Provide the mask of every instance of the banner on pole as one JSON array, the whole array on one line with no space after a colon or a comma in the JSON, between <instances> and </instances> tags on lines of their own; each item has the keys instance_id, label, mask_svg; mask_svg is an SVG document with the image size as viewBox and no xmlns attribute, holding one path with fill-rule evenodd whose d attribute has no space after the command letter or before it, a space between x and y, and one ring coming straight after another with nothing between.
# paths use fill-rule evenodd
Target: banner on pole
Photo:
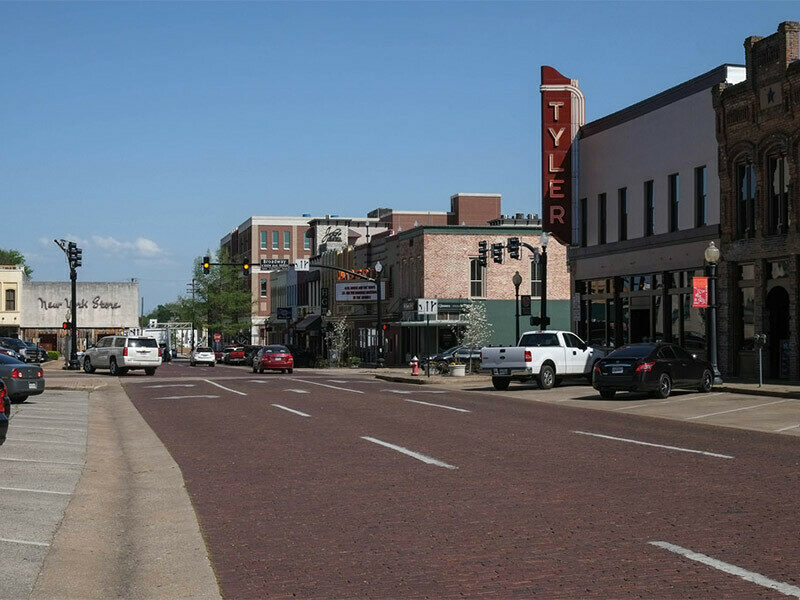
<instances>
[{"instance_id":1,"label":"banner on pole","mask_svg":"<svg viewBox=\"0 0 800 600\"><path fill-rule=\"evenodd\" d=\"M692 306L695 308L708 308L708 277L693 277L693 301Z\"/></svg>"}]
</instances>

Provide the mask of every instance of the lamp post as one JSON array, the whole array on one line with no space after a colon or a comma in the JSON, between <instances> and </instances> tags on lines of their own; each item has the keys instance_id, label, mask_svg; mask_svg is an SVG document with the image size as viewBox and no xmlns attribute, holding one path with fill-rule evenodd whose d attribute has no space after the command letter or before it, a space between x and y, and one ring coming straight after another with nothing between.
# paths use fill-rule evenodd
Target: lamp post
<instances>
[{"instance_id":1,"label":"lamp post","mask_svg":"<svg viewBox=\"0 0 800 600\"><path fill-rule=\"evenodd\" d=\"M376 364L378 368L382 367L384 363L383 352L383 340L382 317L382 308L381 303L382 299L381 286L381 281L383 266L379 260L374 266L376 274L375 280L377 291L376 289L377 307L377 334L378 350L376 358Z\"/></svg>"},{"instance_id":2,"label":"lamp post","mask_svg":"<svg viewBox=\"0 0 800 600\"><path fill-rule=\"evenodd\" d=\"M549 237L545 231L542 231L540 238L540 244L542 249L541 260L540 258L542 272L541 275L541 290L540 313L541 320L540 327L540 331L545 331L547 327L547 246L549 242Z\"/></svg>"},{"instance_id":3,"label":"lamp post","mask_svg":"<svg viewBox=\"0 0 800 600\"><path fill-rule=\"evenodd\" d=\"M716 287L716 267L721 257L721 253L712 240L704 251L704 257L710 268L709 313L710 336L709 359L712 365L714 377L714 383L719 384L723 383L718 366L717 339L717 326L716 322L717 310Z\"/></svg>"},{"instance_id":4,"label":"lamp post","mask_svg":"<svg viewBox=\"0 0 800 600\"><path fill-rule=\"evenodd\" d=\"M519 325L519 288L522 282L522 278L519 272L520 271L516 271L512 278L512 282L515 288L515 337L514 344L516 344L520 338Z\"/></svg>"}]
</instances>

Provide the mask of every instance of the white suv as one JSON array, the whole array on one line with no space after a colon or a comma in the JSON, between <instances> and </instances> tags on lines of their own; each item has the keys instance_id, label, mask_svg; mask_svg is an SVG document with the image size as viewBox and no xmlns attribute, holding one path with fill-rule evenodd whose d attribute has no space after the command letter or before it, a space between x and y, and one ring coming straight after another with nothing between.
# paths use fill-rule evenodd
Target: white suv
<instances>
[{"instance_id":1,"label":"white suv","mask_svg":"<svg viewBox=\"0 0 800 600\"><path fill-rule=\"evenodd\" d=\"M155 338L147 337L107 336L100 339L96 345L89 348L83 355L83 368L86 373L92 373L98 368L109 369L111 375L123 375L130 370L144 368L146 375L155 375L156 368L162 364L162 351Z\"/></svg>"},{"instance_id":2,"label":"white suv","mask_svg":"<svg viewBox=\"0 0 800 600\"><path fill-rule=\"evenodd\" d=\"M213 350L209 347L197 347L192 352L190 356L190 366L194 367L197 364L207 364L212 367L215 366L216 359Z\"/></svg>"}]
</instances>

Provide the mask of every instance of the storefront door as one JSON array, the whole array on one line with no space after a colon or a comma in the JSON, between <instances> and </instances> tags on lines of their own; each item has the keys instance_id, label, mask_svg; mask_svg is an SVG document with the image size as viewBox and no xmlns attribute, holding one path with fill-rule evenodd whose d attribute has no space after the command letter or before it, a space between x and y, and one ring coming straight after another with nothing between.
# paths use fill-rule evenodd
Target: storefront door
<instances>
[{"instance_id":1,"label":"storefront door","mask_svg":"<svg viewBox=\"0 0 800 600\"><path fill-rule=\"evenodd\" d=\"M781 286L776 286L767 294L766 303L769 321L769 330L767 334L767 340L769 351L769 377L774 378L788 378L790 369L789 364L790 357L789 340L789 325L790 303L788 292Z\"/></svg>"}]
</instances>

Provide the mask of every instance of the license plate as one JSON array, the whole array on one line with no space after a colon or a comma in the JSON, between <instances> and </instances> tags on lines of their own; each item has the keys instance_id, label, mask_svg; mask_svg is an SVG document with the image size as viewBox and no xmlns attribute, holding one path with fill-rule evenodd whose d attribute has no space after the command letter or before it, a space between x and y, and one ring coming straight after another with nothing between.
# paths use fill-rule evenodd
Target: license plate
<instances>
[{"instance_id":1,"label":"license plate","mask_svg":"<svg viewBox=\"0 0 800 600\"><path fill-rule=\"evenodd\" d=\"M284 359L280 357L277 357L275 360L278 362L282 361Z\"/></svg>"},{"instance_id":2,"label":"license plate","mask_svg":"<svg viewBox=\"0 0 800 600\"><path fill-rule=\"evenodd\" d=\"M37 388L37 383L35 382L29 382L28 387L29 385L29 389L34 390L38 389Z\"/></svg>"},{"instance_id":3,"label":"license plate","mask_svg":"<svg viewBox=\"0 0 800 600\"><path fill-rule=\"evenodd\" d=\"M622 374L623 372L623 367L612 367L612 374Z\"/></svg>"},{"instance_id":4,"label":"license plate","mask_svg":"<svg viewBox=\"0 0 800 600\"><path fill-rule=\"evenodd\" d=\"M494 369L493 372L494 375L508 375L510 374L510 370L508 369Z\"/></svg>"}]
</instances>

